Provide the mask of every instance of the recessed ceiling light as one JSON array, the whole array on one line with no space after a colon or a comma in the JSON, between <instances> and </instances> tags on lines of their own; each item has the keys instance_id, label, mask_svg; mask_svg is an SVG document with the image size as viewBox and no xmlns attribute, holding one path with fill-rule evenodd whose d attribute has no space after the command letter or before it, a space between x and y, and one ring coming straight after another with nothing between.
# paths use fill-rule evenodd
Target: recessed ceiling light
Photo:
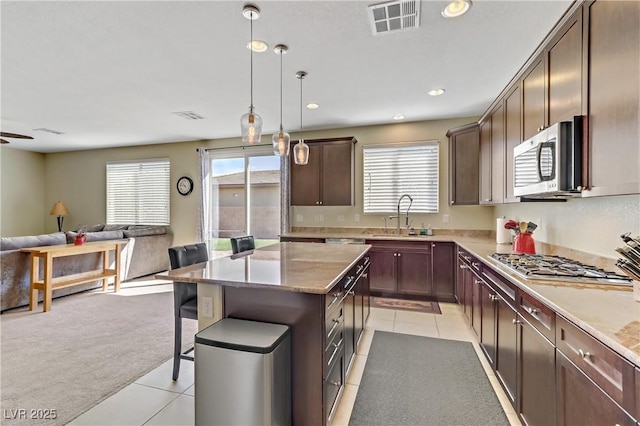
<instances>
[{"instance_id":1,"label":"recessed ceiling light","mask_svg":"<svg viewBox=\"0 0 640 426\"><path fill-rule=\"evenodd\" d=\"M445 89L439 88L438 89L434 89L429 91L428 94L432 96L439 96L445 93Z\"/></svg>"},{"instance_id":2,"label":"recessed ceiling light","mask_svg":"<svg viewBox=\"0 0 640 426\"><path fill-rule=\"evenodd\" d=\"M305 106L309 109L315 109L319 108L319 104L315 103L310 103Z\"/></svg>"},{"instance_id":3,"label":"recessed ceiling light","mask_svg":"<svg viewBox=\"0 0 640 426\"><path fill-rule=\"evenodd\" d=\"M259 53L264 52L268 49L268 45L265 41L259 40L252 40L254 41L247 42L246 48L247 46L247 48Z\"/></svg>"},{"instance_id":4,"label":"recessed ceiling light","mask_svg":"<svg viewBox=\"0 0 640 426\"><path fill-rule=\"evenodd\" d=\"M393 119L396 120L402 120L406 117L405 116L401 114L397 114L393 116Z\"/></svg>"},{"instance_id":5,"label":"recessed ceiling light","mask_svg":"<svg viewBox=\"0 0 640 426\"><path fill-rule=\"evenodd\" d=\"M462 15L468 11L471 6L471 0L455 0L450 2L448 6L442 11L442 16L446 18L451 18L458 17Z\"/></svg>"}]
</instances>

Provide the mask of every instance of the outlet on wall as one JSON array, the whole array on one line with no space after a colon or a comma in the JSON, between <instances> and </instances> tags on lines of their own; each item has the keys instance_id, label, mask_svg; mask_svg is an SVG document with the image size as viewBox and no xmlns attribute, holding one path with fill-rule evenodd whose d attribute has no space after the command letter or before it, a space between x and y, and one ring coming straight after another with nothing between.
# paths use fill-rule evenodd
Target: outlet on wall
<instances>
[{"instance_id":1,"label":"outlet on wall","mask_svg":"<svg viewBox=\"0 0 640 426\"><path fill-rule=\"evenodd\" d=\"M213 304L212 297L203 297L202 300L203 317L212 318L213 316Z\"/></svg>"},{"instance_id":2,"label":"outlet on wall","mask_svg":"<svg viewBox=\"0 0 640 426\"><path fill-rule=\"evenodd\" d=\"M448 223L450 219L449 214L444 214L443 217L443 223Z\"/></svg>"},{"instance_id":3,"label":"outlet on wall","mask_svg":"<svg viewBox=\"0 0 640 426\"><path fill-rule=\"evenodd\" d=\"M359 222L360 220L360 216L359 214L355 214L354 216L354 220L355 222Z\"/></svg>"},{"instance_id":4,"label":"outlet on wall","mask_svg":"<svg viewBox=\"0 0 640 426\"><path fill-rule=\"evenodd\" d=\"M296 222L303 222L303 215L301 214L296 214Z\"/></svg>"}]
</instances>

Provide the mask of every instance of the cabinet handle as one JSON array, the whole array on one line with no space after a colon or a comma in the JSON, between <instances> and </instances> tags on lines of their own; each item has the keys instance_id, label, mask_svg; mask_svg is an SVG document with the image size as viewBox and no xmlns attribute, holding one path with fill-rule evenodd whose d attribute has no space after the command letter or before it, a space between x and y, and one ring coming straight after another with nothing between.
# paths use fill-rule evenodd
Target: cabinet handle
<instances>
[{"instance_id":1,"label":"cabinet handle","mask_svg":"<svg viewBox=\"0 0 640 426\"><path fill-rule=\"evenodd\" d=\"M469 267L463 264L462 264L458 266L460 267L458 268L462 269L466 269Z\"/></svg>"},{"instance_id":2,"label":"cabinet handle","mask_svg":"<svg viewBox=\"0 0 640 426\"><path fill-rule=\"evenodd\" d=\"M347 294L347 295L351 296L355 295L355 291L351 290L352 291L348 291Z\"/></svg>"},{"instance_id":3,"label":"cabinet handle","mask_svg":"<svg viewBox=\"0 0 640 426\"><path fill-rule=\"evenodd\" d=\"M475 262L472 262L472 266L476 268L479 268L480 264L479 266L479 263Z\"/></svg>"},{"instance_id":4,"label":"cabinet handle","mask_svg":"<svg viewBox=\"0 0 640 426\"><path fill-rule=\"evenodd\" d=\"M321 201L318 203L321 205L324 203Z\"/></svg>"},{"instance_id":5,"label":"cabinet handle","mask_svg":"<svg viewBox=\"0 0 640 426\"><path fill-rule=\"evenodd\" d=\"M401 257L401 253L398 253L398 257Z\"/></svg>"},{"instance_id":6,"label":"cabinet handle","mask_svg":"<svg viewBox=\"0 0 640 426\"><path fill-rule=\"evenodd\" d=\"M432 243L432 248L435 248L435 243Z\"/></svg>"},{"instance_id":7,"label":"cabinet handle","mask_svg":"<svg viewBox=\"0 0 640 426\"><path fill-rule=\"evenodd\" d=\"M534 308L529 307L525 307L525 309L529 314L534 315L534 316L538 314L538 310Z\"/></svg>"},{"instance_id":8,"label":"cabinet handle","mask_svg":"<svg viewBox=\"0 0 640 426\"><path fill-rule=\"evenodd\" d=\"M396 257L398 256L398 253L395 253L393 254L395 258Z\"/></svg>"},{"instance_id":9,"label":"cabinet handle","mask_svg":"<svg viewBox=\"0 0 640 426\"><path fill-rule=\"evenodd\" d=\"M339 388L340 386L341 388L341 382L337 381L330 381L330 384Z\"/></svg>"},{"instance_id":10,"label":"cabinet handle","mask_svg":"<svg viewBox=\"0 0 640 426\"><path fill-rule=\"evenodd\" d=\"M498 301L500 298L496 295L489 295L490 300L496 302L494 301Z\"/></svg>"},{"instance_id":11,"label":"cabinet handle","mask_svg":"<svg viewBox=\"0 0 640 426\"><path fill-rule=\"evenodd\" d=\"M512 324L516 325L518 324L522 324L522 322L516 319L513 319L512 322Z\"/></svg>"},{"instance_id":12,"label":"cabinet handle","mask_svg":"<svg viewBox=\"0 0 640 426\"><path fill-rule=\"evenodd\" d=\"M453 200L449 202L451 203L450 204L452 205L456 202Z\"/></svg>"},{"instance_id":13,"label":"cabinet handle","mask_svg":"<svg viewBox=\"0 0 640 426\"><path fill-rule=\"evenodd\" d=\"M485 199L485 202L490 202L491 200L492 199L489 198Z\"/></svg>"},{"instance_id":14,"label":"cabinet handle","mask_svg":"<svg viewBox=\"0 0 640 426\"><path fill-rule=\"evenodd\" d=\"M341 322L340 316L339 318L336 318L332 320L333 322L337 324Z\"/></svg>"},{"instance_id":15,"label":"cabinet handle","mask_svg":"<svg viewBox=\"0 0 640 426\"><path fill-rule=\"evenodd\" d=\"M317 205L320 203L317 201L314 203Z\"/></svg>"},{"instance_id":16,"label":"cabinet handle","mask_svg":"<svg viewBox=\"0 0 640 426\"><path fill-rule=\"evenodd\" d=\"M583 359L590 359L591 357L591 356L590 352L585 352L581 349L579 349L578 352L579 356Z\"/></svg>"}]
</instances>

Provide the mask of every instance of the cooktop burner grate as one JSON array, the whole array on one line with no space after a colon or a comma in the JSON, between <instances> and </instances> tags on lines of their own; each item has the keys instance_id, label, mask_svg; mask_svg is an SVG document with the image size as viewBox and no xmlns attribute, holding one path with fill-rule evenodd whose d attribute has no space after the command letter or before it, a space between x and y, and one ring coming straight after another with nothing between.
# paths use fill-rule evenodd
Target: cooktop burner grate
<instances>
[{"instance_id":1,"label":"cooktop burner grate","mask_svg":"<svg viewBox=\"0 0 640 426\"><path fill-rule=\"evenodd\" d=\"M488 257L494 261L505 266L517 274L526 279L536 280L563 281L583 283L608 284L631 286L632 282L630 278L624 275L602 269L560 256L546 255L514 254L509 253L505 254L499 253L494 253Z\"/></svg>"}]
</instances>

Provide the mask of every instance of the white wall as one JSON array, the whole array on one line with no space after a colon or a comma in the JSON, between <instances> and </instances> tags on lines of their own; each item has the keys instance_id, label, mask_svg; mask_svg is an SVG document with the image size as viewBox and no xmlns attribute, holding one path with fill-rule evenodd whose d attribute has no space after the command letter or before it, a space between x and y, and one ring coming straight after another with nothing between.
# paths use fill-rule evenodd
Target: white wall
<instances>
[{"instance_id":1,"label":"white wall","mask_svg":"<svg viewBox=\"0 0 640 426\"><path fill-rule=\"evenodd\" d=\"M599 255L610 258L619 257L614 249L623 245L620 235L629 231L635 236L640 235L640 195L629 195L627 196L600 197L576 199L565 202L531 202L502 205L495 208L496 217L504 216L509 219L514 219L520 221L531 221L539 223L540 227L534 231L534 239L548 243Z\"/></svg>"},{"instance_id":2,"label":"white wall","mask_svg":"<svg viewBox=\"0 0 640 426\"><path fill-rule=\"evenodd\" d=\"M56 218L48 215L53 203L45 202L45 154L37 153L16 149L3 145L0 149L0 236L7 237L26 235L36 235L45 233L45 221L49 222L51 232L57 231Z\"/></svg>"}]
</instances>

